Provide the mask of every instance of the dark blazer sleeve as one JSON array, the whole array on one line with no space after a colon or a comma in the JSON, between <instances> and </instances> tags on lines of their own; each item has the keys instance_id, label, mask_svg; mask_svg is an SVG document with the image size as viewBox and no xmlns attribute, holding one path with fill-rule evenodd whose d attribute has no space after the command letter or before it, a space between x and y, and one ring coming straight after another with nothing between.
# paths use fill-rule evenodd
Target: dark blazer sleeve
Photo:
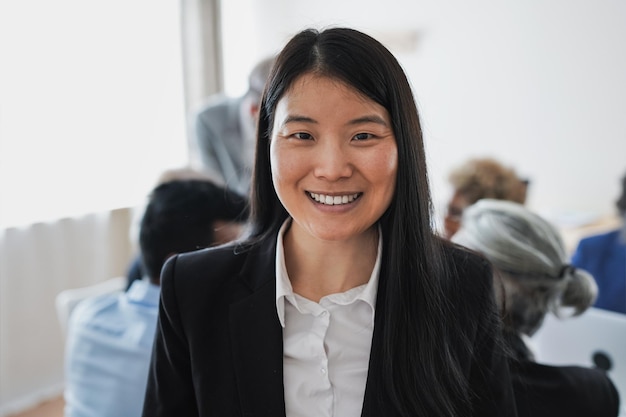
<instances>
[{"instance_id":1,"label":"dark blazer sleeve","mask_svg":"<svg viewBox=\"0 0 626 417\"><path fill-rule=\"evenodd\" d=\"M177 298L174 279L177 257L175 256L166 263L161 275L161 300L159 310L159 319L153 348L151 368L149 374L143 412L143 417L180 416L191 417L199 415L192 380L189 350L183 331Z\"/></svg>"}]
</instances>

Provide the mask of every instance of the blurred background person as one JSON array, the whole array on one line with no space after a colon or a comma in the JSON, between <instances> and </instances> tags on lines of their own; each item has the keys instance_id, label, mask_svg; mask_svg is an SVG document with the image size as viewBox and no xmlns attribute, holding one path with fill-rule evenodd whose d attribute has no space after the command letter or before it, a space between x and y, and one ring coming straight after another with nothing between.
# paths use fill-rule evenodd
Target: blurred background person
<instances>
[{"instance_id":1,"label":"blurred background person","mask_svg":"<svg viewBox=\"0 0 626 417\"><path fill-rule=\"evenodd\" d=\"M594 306L598 308L626 314L626 174L621 180L621 195L616 203L617 208L622 221L621 227L605 233L595 235L581 239L572 257L572 264L587 270L592 273L599 287L599 294Z\"/></svg>"},{"instance_id":2,"label":"blurred background person","mask_svg":"<svg viewBox=\"0 0 626 417\"><path fill-rule=\"evenodd\" d=\"M487 198L512 201L524 204L526 200L528 181L519 177L513 169L505 166L493 158L475 158L467 161L453 170L449 176L449 181L453 188L453 194L448 204L444 222L444 233L446 238L450 239L459 229L464 209L481 199Z\"/></svg>"},{"instance_id":3,"label":"blurred background person","mask_svg":"<svg viewBox=\"0 0 626 417\"><path fill-rule=\"evenodd\" d=\"M496 298L502 309L505 337L511 349L512 358L510 364L519 416L524 417L564 416L573 417L616 417L619 412L619 395L615 386L603 370L576 366L550 366L537 363L527 341L541 326L546 315L551 312L561 318L566 309L573 309L574 316L581 314L594 303L597 293L597 287L591 275L586 271L568 265L564 244L558 232L551 224L518 203L499 200L483 199L464 210L462 226L451 240L482 254L493 264L494 271Z\"/></svg>"},{"instance_id":4,"label":"blurred background person","mask_svg":"<svg viewBox=\"0 0 626 417\"><path fill-rule=\"evenodd\" d=\"M260 100L265 84L274 61L274 57L268 57L259 62L253 69L249 75L247 92L241 97L234 98L219 94L210 98L197 113L194 120L194 126L195 138L204 168L221 177L226 187L245 195L248 194L255 148L256 133L255 129Z\"/></svg>"},{"instance_id":5,"label":"blurred background person","mask_svg":"<svg viewBox=\"0 0 626 417\"><path fill-rule=\"evenodd\" d=\"M174 254L192 251L215 245L218 240L218 232L237 236L242 225L238 221L247 208L246 203L242 198L230 196L231 192L205 180L172 180L157 186L152 192L141 222L139 239L144 275L143 279L134 281L129 289L123 293L109 294L89 298L79 303L70 317L65 357L66 378L65 399L65 417L116 417L141 415L152 347L157 322L160 288L160 272L164 262Z\"/></svg>"},{"instance_id":6,"label":"blurred background person","mask_svg":"<svg viewBox=\"0 0 626 417\"><path fill-rule=\"evenodd\" d=\"M207 172L189 167L182 167L170 169L163 171L157 180L155 186L172 181L179 180L200 180L212 182L221 187L222 185L219 179ZM224 200L224 206L242 207L241 216L237 220L242 223L247 220L247 208L243 208L247 203L247 198L231 191L225 191L223 198ZM131 286L134 281L143 278L145 274L142 264L141 254L137 254L131 262L126 272L127 280L127 290ZM232 227L220 228L219 222L215 222L217 226L215 230L214 244L220 244L225 243L238 237L239 233L233 234L239 230ZM138 227L134 227L131 231L131 239L136 240L139 232ZM143 216L146 207L136 209ZM136 223L140 223L142 217L139 217Z\"/></svg>"}]
</instances>

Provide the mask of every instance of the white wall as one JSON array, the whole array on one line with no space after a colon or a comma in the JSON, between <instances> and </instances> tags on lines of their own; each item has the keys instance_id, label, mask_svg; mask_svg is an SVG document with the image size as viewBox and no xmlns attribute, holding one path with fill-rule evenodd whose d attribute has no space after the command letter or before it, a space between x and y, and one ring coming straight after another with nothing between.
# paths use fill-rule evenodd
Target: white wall
<instances>
[{"instance_id":1,"label":"white wall","mask_svg":"<svg viewBox=\"0 0 626 417\"><path fill-rule=\"evenodd\" d=\"M188 160L180 37L180 14L176 0L56 0L0 1L0 227L9 227L141 204L157 178L165 168L183 166Z\"/></svg>"},{"instance_id":2,"label":"white wall","mask_svg":"<svg viewBox=\"0 0 626 417\"><path fill-rule=\"evenodd\" d=\"M224 16L226 65L241 61L249 68L255 59L278 50L293 33L306 27L351 26L376 36L394 52L404 67L414 87L424 126L434 200L439 210L444 206L450 191L446 178L449 170L471 156L493 156L512 166L532 180L528 205L546 214L612 214L619 191L619 179L626 171L626 84L626 2L615 0L567 0L483 1L367 0L319 0L315 2L299 0L229 0L229 9L247 9L246 16L255 16L253 22L240 26L236 17ZM241 72L227 70L226 85L242 85ZM250 48L242 46L241 39L246 39Z\"/></svg>"}]
</instances>

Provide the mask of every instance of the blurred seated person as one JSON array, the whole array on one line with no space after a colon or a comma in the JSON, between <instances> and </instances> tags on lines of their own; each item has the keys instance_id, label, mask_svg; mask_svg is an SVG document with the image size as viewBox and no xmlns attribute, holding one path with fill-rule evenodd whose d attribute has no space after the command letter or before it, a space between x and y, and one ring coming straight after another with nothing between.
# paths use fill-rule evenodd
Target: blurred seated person
<instances>
[{"instance_id":1,"label":"blurred seated person","mask_svg":"<svg viewBox=\"0 0 626 417\"><path fill-rule=\"evenodd\" d=\"M518 203L500 200L484 199L465 209L461 227L451 240L485 256L493 264L495 296L502 309L505 337L511 350L510 366L519 417L565 416L570 417L616 417L619 412L619 395L613 383L603 370L576 366L549 366L535 362L533 353L525 341L542 326L545 315L551 312L561 318L567 309L573 309L573 315L579 315L592 305L597 294L597 288L592 276L588 272L568 265L564 244L557 230L550 224Z\"/></svg>"},{"instance_id":2,"label":"blurred seated person","mask_svg":"<svg viewBox=\"0 0 626 417\"><path fill-rule=\"evenodd\" d=\"M268 57L256 64L249 75L248 82L248 90L243 96L234 98L219 94L210 98L195 115L194 126L195 138L204 168L219 175L224 182L226 187L247 196L249 188L256 142L256 121L261 97L268 77L274 62L274 57Z\"/></svg>"},{"instance_id":3,"label":"blurred seated person","mask_svg":"<svg viewBox=\"0 0 626 417\"><path fill-rule=\"evenodd\" d=\"M622 190L620 198L616 202L617 208L622 219L622 227L609 232L584 238L579 243L572 258L572 265L583 268L592 273L599 287L599 295L594 307L626 314L626 174L622 179Z\"/></svg>"},{"instance_id":4,"label":"blurred seated person","mask_svg":"<svg viewBox=\"0 0 626 417\"><path fill-rule=\"evenodd\" d=\"M233 199L228 191L206 180L173 180L157 186L152 192L140 225L139 241L145 273L144 279L135 281L127 291L121 294L110 294L86 299L77 306L70 317L65 357L66 384L65 393L65 417L122 417L141 416L153 341L157 323L160 288L160 271L165 261L173 254L187 252L211 246L216 243L216 230L236 234L241 225L235 221L246 208L245 201L241 199Z\"/></svg>"},{"instance_id":5,"label":"blurred seated person","mask_svg":"<svg viewBox=\"0 0 626 417\"><path fill-rule=\"evenodd\" d=\"M453 194L448 204L447 211L444 221L445 237L449 240L459 229L464 209L479 200L484 198L513 201L519 203L524 204L526 200L528 181L518 177L514 170L503 165L494 159L490 158L476 158L469 160L452 171L449 176L449 181L453 188Z\"/></svg>"},{"instance_id":6,"label":"blurred seated person","mask_svg":"<svg viewBox=\"0 0 626 417\"><path fill-rule=\"evenodd\" d=\"M157 179L156 186L168 182L176 180L199 180L210 181L217 184L221 184L217 178L210 173L188 167L183 167L165 170ZM224 197L224 207L242 207L242 211L240 217L234 219L229 216L228 222L230 225L230 220L236 220L239 224L247 220L247 209L246 198L231 191L225 191ZM221 227L220 221L217 220L214 232L214 245L221 244L234 240L239 237L241 227L236 228L232 227ZM126 272L127 280L127 290L131 286L134 281L143 278L145 274L142 264L141 255L137 255L131 262Z\"/></svg>"}]
</instances>

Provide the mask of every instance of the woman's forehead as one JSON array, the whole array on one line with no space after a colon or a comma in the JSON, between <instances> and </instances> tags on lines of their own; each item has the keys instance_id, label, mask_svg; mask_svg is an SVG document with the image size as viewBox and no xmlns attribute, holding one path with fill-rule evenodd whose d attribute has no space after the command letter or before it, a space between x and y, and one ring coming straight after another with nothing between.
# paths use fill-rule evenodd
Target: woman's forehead
<instances>
[{"instance_id":1,"label":"woman's forehead","mask_svg":"<svg viewBox=\"0 0 626 417\"><path fill-rule=\"evenodd\" d=\"M382 110L386 111L388 110L353 85L346 81L337 77L327 75L314 72L307 72L296 77L283 93L277 102L278 103L287 96L291 99L295 98L304 99L317 95L323 90L341 94L347 100L354 100L366 105L372 105Z\"/></svg>"},{"instance_id":2,"label":"woman's forehead","mask_svg":"<svg viewBox=\"0 0 626 417\"><path fill-rule=\"evenodd\" d=\"M355 88L336 78L314 74L306 74L297 79L276 104L274 121L280 123L283 118L300 120L301 119L309 119L314 122L323 120L339 122L343 120L347 123L353 124L357 121L377 121L391 129L391 121L388 111L382 106L364 95Z\"/></svg>"},{"instance_id":3,"label":"woman's forehead","mask_svg":"<svg viewBox=\"0 0 626 417\"><path fill-rule=\"evenodd\" d=\"M308 71L297 76L291 83L284 92L283 95L292 93L296 90L300 90L307 87L311 84L325 84L333 88L348 90L357 95L369 100L367 96L348 82L335 76L330 75L314 71Z\"/></svg>"}]
</instances>

